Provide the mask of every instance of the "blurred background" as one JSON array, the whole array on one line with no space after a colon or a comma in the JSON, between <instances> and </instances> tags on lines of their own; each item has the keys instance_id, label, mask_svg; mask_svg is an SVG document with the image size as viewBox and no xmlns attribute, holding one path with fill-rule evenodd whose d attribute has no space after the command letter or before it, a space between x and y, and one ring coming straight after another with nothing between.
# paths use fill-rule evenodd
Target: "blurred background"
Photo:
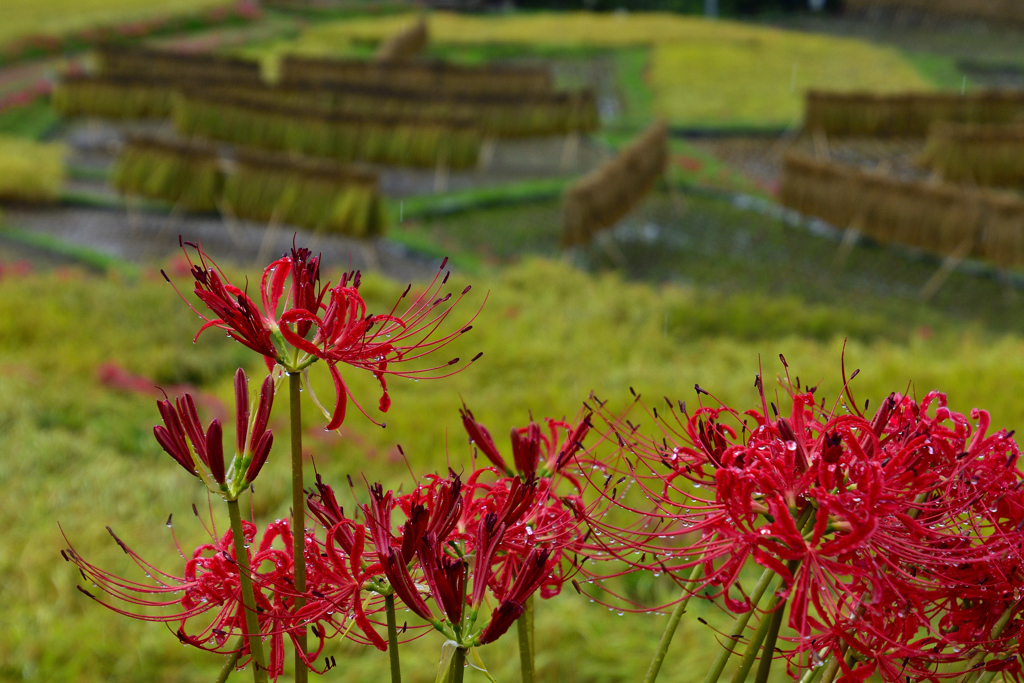
<instances>
[{"instance_id":1,"label":"blurred background","mask_svg":"<svg viewBox=\"0 0 1024 683\"><path fill-rule=\"evenodd\" d=\"M95 605L74 589L80 577L59 557L65 535L88 559L117 573L130 569L104 527L171 573L181 570L166 515L185 546L205 537L190 508L208 502L152 439L157 388L200 394L205 419L226 414L234 368L262 369L249 351L210 332L193 344L198 321L158 273L162 267L182 292L192 288L178 236L201 242L234 281L256 283L264 266L296 242L324 255L325 279L359 267L372 311L388 308L409 282L424 282L448 256L455 290L475 285L453 325L484 309L452 355L485 355L466 372L439 382L392 381L393 404L383 431L353 410L341 433L326 433L318 416L306 411L306 450L328 482L350 476L409 484L398 443L419 474L470 461L471 453L456 413L462 399L498 438L533 416L572 417L591 391L623 407L636 392L692 400L695 383L741 409L754 403L753 373L781 373L780 352L804 383L837 397L843 344L847 369L861 368L853 392L875 405L890 392L947 391L954 409L989 408L997 428L1018 428L1024 418L1024 317L1024 8L1007 0L566 0L554 3L531 0L271 0L225 4L220 0L5 0L0 9L0 485L0 681L206 681L217 675L219 658L183 649L165 627L126 620ZM570 591L538 606L540 681L638 681L646 667L665 617L617 614ZM692 605L659 681L698 681L724 615L705 603ZM280 439L250 505L260 521L287 514L285 439ZM334 680L380 680L388 663L378 652L336 642ZM429 633L403 654L408 681L433 681L440 641ZM637 602L655 605L675 597L672 583L646 574L618 586ZM513 645L499 641L480 652L497 681L519 680ZM354 395L374 416L379 391L372 378L351 376ZM313 369L313 384L329 393L330 380ZM279 411L271 425L283 433L287 417Z\"/></svg>"}]
</instances>

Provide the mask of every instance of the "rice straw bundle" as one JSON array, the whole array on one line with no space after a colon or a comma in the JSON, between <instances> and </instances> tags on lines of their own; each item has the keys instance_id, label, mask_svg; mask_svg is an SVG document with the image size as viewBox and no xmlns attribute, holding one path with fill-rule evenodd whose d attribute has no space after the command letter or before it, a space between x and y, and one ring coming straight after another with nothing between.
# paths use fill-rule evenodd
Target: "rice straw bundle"
<instances>
[{"instance_id":1,"label":"rice straw bundle","mask_svg":"<svg viewBox=\"0 0 1024 683\"><path fill-rule=\"evenodd\" d=\"M383 234L385 227L385 215L375 175L328 162L295 159L276 154L239 152L235 160L235 167L224 185L224 201L237 216L264 222L277 221L318 231L322 230L362 238Z\"/></svg>"},{"instance_id":2,"label":"rice straw bundle","mask_svg":"<svg viewBox=\"0 0 1024 683\"><path fill-rule=\"evenodd\" d=\"M256 106L240 98L212 97L189 92L181 97L175 109L175 123L178 131L185 136L196 135L241 145L333 159L344 162L361 161L408 166L431 167L443 162L452 168L474 167L482 140L479 131L467 122L375 115L354 115L319 112L292 106Z\"/></svg>"},{"instance_id":3,"label":"rice straw bundle","mask_svg":"<svg viewBox=\"0 0 1024 683\"><path fill-rule=\"evenodd\" d=\"M1013 194L946 184L937 184L897 179L853 167L791 154L786 157L780 197L781 203L808 215L814 215L840 228L855 227L865 234L883 243L895 242L940 255L948 255L961 252L964 245L968 246L967 256L990 260L1003 267L1024 265L1024 200Z\"/></svg>"},{"instance_id":4,"label":"rice straw bundle","mask_svg":"<svg viewBox=\"0 0 1024 683\"><path fill-rule=\"evenodd\" d=\"M60 115L65 117L88 116L116 119L168 118L171 114L173 105L173 91L168 83L149 79L134 79L98 76L77 76L63 78L52 91L51 104Z\"/></svg>"},{"instance_id":5,"label":"rice straw bundle","mask_svg":"<svg viewBox=\"0 0 1024 683\"><path fill-rule=\"evenodd\" d=\"M1024 124L986 125L958 124L939 122L932 125L921 162L948 180L987 186L1024 186Z\"/></svg>"},{"instance_id":6,"label":"rice straw bundle","mask_svg":"<svg viewBox=\"0 0 1024 683\"><path fill-rule=\"evenodd\" d=\"M846 0L847 11L861 12L877 8L883 8L896 11L911 11L963 19L982 19L998 21L1024 22L1024 5L1017 0Z\"/></svg>"},{"instance_id":7,"label":"rice straw bundle","mask_svg":"<svg viewBox=\"0 0 1024 683\"><path fill-rule=\"evenodd\" d=\"M393 88L423 92L459 95L516 95L549 93L553 91L553 82L550 71L545 67L491 65L473 66L434 61L377 62L352 59L333 59L287 55L281 61L281 84L287 86L337 86L341 87L356 86Z\"/></svg>"},{"instance_id":8,"label":"rice straw bundle","mask_svg":"<svg viewBox=\"0 0 1024 683\"><path fill-rule=\"evenodd\" d=\"M162 138L141 136L130 138L122 149L112 172L112 184L121 192L167 201L185 210L199 212L216 212L224 180L216 146L195 141L184 143Z\"/></svg>"},{"instance_id":9,"label":"rice straw bundle","mask_svg":"<svg viewBox=\"0 0 1024 683\"><path fill-rule=\"evenodd\" d=\"M1024 91L999 91L991 90L964 94L942 93L909 93L893 95L883 95L868 93L842 93L809 91L806 98L805 129L812 131L820 130L830 136L892 136L925 137L932 123L939 121L980 124L992 124L1024 121Z\"/></svg>"},{"instance_id":10,"label":"rice straw bundle","mask_svg":"<svg viewBox=\"0 0 1024 683\"><path fill-rule=\"evenodd\" d=\"M420 54L425 48L428 42L428 29L425 19L421 16L418 20L404 30L394 35L380 45L374 56L374 62L392 62L408 60Z\"/></svg>"},{"instance_id":11,"label":"rice straw bundle","mask_svg":"<svg viewBox=\"0 0 1024 683\"><path fill-rule=\"evenodd\" d=\"M613 159L607 162L566 189L563 199L562 245L569 246L588 243L596 233L612 226L635 206L651 189L658 178L664 173L668 160L668 126L659 121L633 141Z\"/></svg>"},{"instance_id":12,"label":"rice straw bundle","mask_svg":"<svg viewBox=\"0 0 1024 683\"><path fill-rule=\"evenodd\" d=\"M106 45L98 50L100 73L106 76L134 79L153 79L163 81L211 80L225 81L238 84L257 85L262 82L260 66L258 62L209 53L184 53L134 46Z\"/></svg>"}]
</instances>

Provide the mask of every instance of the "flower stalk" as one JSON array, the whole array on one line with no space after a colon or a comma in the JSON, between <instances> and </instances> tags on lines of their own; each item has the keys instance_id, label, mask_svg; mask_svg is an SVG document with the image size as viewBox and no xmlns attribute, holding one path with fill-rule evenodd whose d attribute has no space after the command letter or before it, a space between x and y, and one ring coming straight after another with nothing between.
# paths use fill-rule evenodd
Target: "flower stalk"
<instances>
[{"instance_id":1,"label":"flower stalk","mask_svg":"<svg viewBox=\"0 0 1024 683\"><path fill-rule=\"evenodd\" d=\"M237 641L236 646L225 662L220 673L215 683L224 683L235 669L242 650L245 644L245 639L243 635Z\"/></svg>"},{"instance_id":2,"label":"flower stalk","mask_svg":"<svg viewBox=\"0 0 1024 683\"><path fill-rule=\"evenodd\" d=\"M516 621L517 627L521 672L521 679L522 683L533 683L534 677L533 656L530 632L529 616L530 612L528 607L526 611Z\"/></svg>"},{"instance_id":3,"label":"flower stalk","mask_svg":"<svg viewBox=\"0 0 1024 683\"><path fill-rule=\"evenodd\" d=\"M693 589L703 572L703 563L698 563L692 570L687 582L683 587L681 599L676 605L669 618L649 668L644 678L644 683L654 683L659 673L670 645L682 616L685 612L689 601L692 596Z\"/></svg>"},{"instance_id":4,"label":"flower stalk","mask_svg":"<svg viewBox=\"0 0 1024 683\"><path fill-rule=\"evenodd\" d=\"M398 649L397 626L394 593L385 594L385 607L387 619L388 635L388 649L390 662L391 678L392 683L401 683L401 669Z\"/></svg>"},{"instance_id":5,"label":"flower stalk","mask_svg":"<svg viewBox=\"0 0 1024 683\"><path fill-rule=\"evenodd\" d=\"M246 631L252 656L253 666L254 683L264 683L267 679L266 673L267 669L256 609L255 597L241 517L237 500L231 500L227 502L240 581L245 615Z\"/></svg>"},{"instance_id":6,"label":"flower stalk","mask_svg":"<svg viewBox=\"0 0 1024 683\"><path fill-rule=\"evenodd\" d=\"M768 608L770 615L765 615L761 620L754 634L748 642L743 658L732 679L731 683L744 683L753 667L753 664L762 645L765 641L771 624L777 612L781 612L779 596L776 592ZM770 660L770 651L766 650L765 654Z\"/></svg>"},{"instance_id":7,"label":"flower stalk","mask_svg":"<svg viewBox=\"0 0 1024 683\"><path fill-rule=\"evenodd\" d=\"M456 647L454 655L452 659L452 674L450 678L452 683L463 683L464 679L465 665L465 660L467 649L462 647Z\"/></svg>"},{"instance_id":8,"label":"flower stalk","mask_svg":"<svg viewBox=\"0 0 1024 683\"><path fill-rule=\"evenodd\" d=\"M744 632L750 619L772 580L776 577L776 573L770 569L765 569L756 584L749 598L751 609L738 617L733 628L704 679L702 683L717 683L731 655L736 644Z\"/></svg>"},{"instance_id":9,"label":"flower stalk","mask_svg":"<svg viewBox=\"0 0 1024 683\"><path fill-rule=\"evenodd\" d=\"M290 396L291 455L293 551L294 563L294 583L297 594L293 607L298 612L305 604L305 598L300 595L306 591L305 534L305 498L303 474L301 408L301 374L297 372L288 372ZM304 683L309 679L306 663L307 636L305 624L297 627L295 662L295 683Z\"/></svg>"}]
</instances>

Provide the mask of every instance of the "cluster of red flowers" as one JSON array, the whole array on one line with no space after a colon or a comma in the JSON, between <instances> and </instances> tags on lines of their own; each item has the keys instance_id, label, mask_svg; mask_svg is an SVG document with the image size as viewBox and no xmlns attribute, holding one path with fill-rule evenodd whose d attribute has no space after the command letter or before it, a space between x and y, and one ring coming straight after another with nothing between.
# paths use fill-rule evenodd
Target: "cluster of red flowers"
<instances>
[{"instance_id":1,"label":"cluster of red flowers","mask_svg":"<svg viewBox=\"0 0 1024 683\"><path fill-rule=\"evenodd\" d=\"M307 590L301 595L294 586L291 529L286 519L270 523L256 546L257 527L245 521L244 526L261 634L270 643L269 672L274 678L283 671L285 637L294 638L298 626L312 626L320 645L307 654L311 670L326 638L340 634L385 651L387 644L371 617L382 610L382 596L395 595L408 609L448 637L467 646L491 643L505 633L523 612L526 600L537 591L545 598L554 596L579 568L575 553L585 552L585 518L594 511L585 509L578 481L572 478L566 496L555 495L563 477L556 469L539 478L535 472L512 476L486 466L463 477L450 470L445 477L430 475L410 493L398 495L376 484L369 487L369 503L360 507L355 519L346 517L332 488L317 477L316 490L308 494L308 509L319 528L306 531ZM154 617L150 609L133 610L104 602L115 611L142 619L178 623L177 633L182 642L219 653L241 652L244 665L249 646L234 637L244 632L244 609L231 531L186 555L182 576L172 575L150 565L115 536L116 541L154 581L140 582L119 578L87 562L71 548L64 557L78 566L84 576L105 592L137 609L179 606L179 611ZM570 437L562 444L563 462L576 461L589 425L589 416L575 425L549 420L552 436L562 426ZM180 410L166 400L160 404L167 423L174 424ZM496 602L488 618L479 619L488 592ZM526 447L536 454L550 441L545 435ZM478 438L488 431L472 420L469 435ZM514 446L520 432L539 434L534 424L514 432ZM191 414L187 397L178 400L185 415ZM169 440L164 427L155 428L162 443ZM488 434L485 447L500 458ZM296 597L305 597L305 604L296 609ZM194 424L181 432L202 429ZM350 618L356 628L345 628Z\"/></svg>"},{"instance_id":2,"label":"cluster of red flowers","mask_svg":"<svg viewBox=\"0 0 1024 683\"><path fill-rule=\"evenodd\" d=\"M360 273L345 273L338 285L320 284L320 258L298 248L266 267L257 303L226 277L196 244L198 259L191 267L196 295L213 313L199 332L214 326L264 357L270 370L254 411L243 371L235 376L236 420L235 457L226 460L219 418L204 429L191 395L157 402L164 424L153 429L157 441L178 464L228 501L234 532L216 536L187 556L181 577L159 571L114 538L153 580L141 583L112 576L69 549L64 555L104 592L129 605L112 609L148 620L175 622L182 643L252 659L275 677L283 671L286 639L292 640L300 662L313 669L327 638L340 635L383 650L398 644L393 611L395 599L462 651L497 640L522 616L530 596L552 597L579 574L595 600L623 603L603 579L641 570L667 574L684 589L678 605L693 596L719 599L740 618L724 656L744 637L750 616L757 615L755 632L747 641L748 665L760 648L784 656L791 672L813 672L828 660L827 682L856 683L876 674L886 681L937 679L980 668L1018 675L1024 627L1024 480L1012 431L991 432L988 412L977 410L968 418L949 409L944 395L933 391L920 400L892 393L870 418L858 409L847 382L832 406L813 389L786 381L791 410L768 403L760 374L754 381L761 405L746 412L667 401L661 413L636 399L628 414L642 411L655 427L647 432L594 397L576 421L550 419L511 430L509 459L466 406L459 412L471 445L490 465L426 477L405 495L370 484L367 499L347 518L332 488L317 475L316 491L302 491L301 443L293 441L295 520L269 523L256 547L256 526L241 523L236 499L260 473L274 440L268 427L278 367L290 375L293 401L298 403L299 375L316 362L326 364L337 391L327 427L339 427L350 395L339 366L366 370L381 384L380 412L389 408L387 377L444 377L459 360L409 371L395 367L443 348L471 327L434 337L457 301L439 293L449 276L444 271L399 314L410 287L387 314L370 315L359 291ZM744 592L740 577L754 565L764 570L755 590ZM373 616L387 609L391 626L386 640ZM264 665L256 630L271 646ZM176 607L175 612L154 617L148 609ZM303 496L315 525L306 529ZM320 644L306 649L307 627ZM653 609L633 602L632 612ZM790 634L778 635L784 619Z\"/></svg>"},{"instance_id":3,"label":"cluster of red flowers","mask_svg":"<svg viewBox=\"0 0 1024 683\"><path fill-rule=\"evenodd\" d=\"M605 552L634 566L669 572L693 594L718 597L735 613L747 613L757 605L738 584L741 570L753 563L782 577L775 610L788 608L788 626L798 635L780 644L794 669L809 669L830 655L848 683L878 672L886 682L958 674L966 663L987 668L1017 672L1017 637L1024 622L1018 613L1024 574L1020 568L1024 544L1024 478L1017 466L1019 452L1010 432L989 433L989 413L973 410L974 429L966 417L948 409L945 395L934 391L919 401L897 394L889 395L870 419L858 412L850 395L851 414L817 402L814 389L793 391L791 415L780 418L773 403L770 410L758 377L761 407L741 414L731 409L702 407L688 414L685 405L667 400L667 413L650 410L658 436L642 436L636 425L601 411L649 508L622 506L635 514L626 525L591 519L602 532Z\"/></svg>"}]
</instances>

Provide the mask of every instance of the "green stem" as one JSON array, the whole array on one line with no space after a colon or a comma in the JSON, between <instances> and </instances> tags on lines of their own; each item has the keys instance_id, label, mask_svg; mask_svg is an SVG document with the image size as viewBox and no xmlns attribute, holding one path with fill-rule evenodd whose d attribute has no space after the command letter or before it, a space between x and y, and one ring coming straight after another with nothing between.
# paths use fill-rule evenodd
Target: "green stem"
<instances>
[{"instance_id":1,"label":"green stem","mask_svg":"<svg viewBox=\"0 0 1024 683\"><path fill-rule=\"evenodd\" d=\"M216 683L224 683L235 669L242 650L245 643L245 637L241 636L237 641L233 652L229 656L216 680Z\"/></svg>"},{"instance_id":2,"label":"green stem","mask_svg":"<svg viewBox=\"0 0 1024 683\"><path fill-rule=\"evenodd\" d=\"M533 683L534 677L533 663L531 653L528 615L526 611L516 620L517 626L521 673L521 679L522 683Z\"/></svg>"},{"instance_id":3,"label":"green stem","mask_svg":"<svg viewBox=\"0 0 1024 683\"><path fill-rule=\"evenodd\" d=\"M391 679L392 683L401 683L401 672L398 649L397 628L394 594L385 595L385 603L387 619L388 635L388 645L391 673Z\"/></svg>"},{"instance_id":4,"label":"green stem","mask_svg":"<svg viewBox=\"0 0 1024 683\"><path fill-rule=\"evenodd\" d=\"M703 683L717 683L736 644L745 631L746 626L767 589L769 584L776 575L774 571L767 569L762 573L749 598L751 609L738 617L734 626L711 668L705 677Z\"/></svg>"},{"instance_id":5,"label":"green stem","mask_svg":"<svg viewBox=\"0 0 1024 683\"><path fill-rule=\"evenodd\" d=\"M767 636L764 644L762 657L756 675L754 683L767 683L768 678L774 657L775 648L785 609L785 602L783 601L771 616L771 622Z\"/></svg>"},{"instance_id":6,"label":"green stem","mask_svg":"<svg viewBox=\"0 0 1024 683\"><path fill-rule=\"evenodd\" d=\"M845 655L846 649L844 646L841 656L836 656L835 654L829 659L827 664L822 667L823 671L822 679L822 683L832 683L840 668L840 663Z\"/></svg>"},{"instance_id":7,"label":"green stem","mask_svg":"<svg viewBox=\"0 0 1024 683\"><path fill-rule=\"evenodd\" d=\"M464 677L465 663L466 649L457 646L452 661L452 674L451 679L452 683L463 683Z\"/></svg>"},{"instance_id":8,"label":"green stem","mask_svg":"<svg viewBox=\"0 0 1024 683\"><path fill-rule=\"evenodd\" d=\"M775 615L775 610L779 609L780 598L776 592L773 596L768 608L771 614L762 616L758 627L748 643L743 658L732 679L731 683L744 683L752 668L758 653L767 636L771 624ZM766 651L765 656L770 656Z\"/></svg>"},{"instance_id":9,"label":"green stem","mask_svg":"<svg viewBox=\"0 0 1024 683\"><path fill-rule=\"evenodd\" d=\"M745 613L739 616L722 649L705 678L703 683L717 683L738 641L745 631L748 622L755 611L769 584L777 575L772 569L765 569L749 598L751 609ZM811 505L807 505L800 514L795 524L802 534L806 532L814 523L816 509Z\"/></svg>"},{"instance_id":10,"label":"green stem","mask_svg":"<svg viewBox=\"0 0 1024 683\"><path fill-rule=\"evenodd\" d=\"M256 603L241 518L237 500L227 501L235 549L236 561L239 568L239 576L245 615L246 632L253 661L254 683L264 683L266 679L266 665L256 609Z\"/></svg>"},{"instance_id":11,"label":"green stem","mask_svg":"<svg viewBox=\"0 0 1024 683\"><path fill-rule=\"evenodd\" d=\"M703 572L703 564L699 563L693 568L687 582L683 587L681 599L676 605L670 617L644 679L644 683L654 683L657 677L682 616L685 612L693 588Z\"/></svg>"},{"instance_id":12,"label":"green stem","mask_svg":"<svg viewBox=\"0 0 1024 683\"><path fill-rule=\"evenodd\" d=\"M536 655L535 632L535 603L533 593L526 600L524 615L527 619L528 631L528 637L530 660L531 671L535 671L536 667L535 663Z\"/></svg>"},{"instance_id":13,"label":"green stem","mask_svg":"<svg viewBox=\"0 0 1024 683\"><path fill-rule=\"evenodd\" d=\"M292 485L292 521L294 564L294 584L297 593L302 594L306 589L306 568L304 555L305 537L304 533L305 513L305 496L303 476L301 408L300 400L301 384L301 374L296 372L289 373ZM295 683L306 683L308 679L308 670L304 658L307 647L306 626L297 627L295 662ZM294 610L300 610L305 604L305 597L295 597Z\"/></svg>"}]
</instances>

